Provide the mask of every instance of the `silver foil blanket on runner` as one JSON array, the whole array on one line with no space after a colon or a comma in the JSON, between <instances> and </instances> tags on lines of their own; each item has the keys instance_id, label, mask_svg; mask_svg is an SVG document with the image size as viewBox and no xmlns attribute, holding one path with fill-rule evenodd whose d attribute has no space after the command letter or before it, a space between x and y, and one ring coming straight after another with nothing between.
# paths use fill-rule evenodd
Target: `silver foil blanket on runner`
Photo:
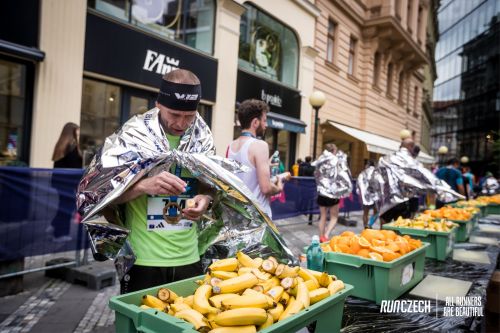
<instances>
[{"instance_id":1,"label":"silver foil blanket on runner","mask_svg":"<svg viewBox=\"0 0 500 333\"><path fill-rule=\"evenodd\" d=\"M216 193L211 217L206 215L198 224L199 254L206 254L203 258L205 265L213 259L231 256L241 249L252 255L271 254L289 262L296 262L293 254L287 247L274 224L252 199L253 195L234 173L247 171L246 167L237 162L217 156L210 130L198 114L193 124L182 137L178 149L170 149L160 126L159 109L155 108L145 113L131 118L117 132L106 139L102 148L96 155L80 181L77 196L77 206L90 237L91 247L95 257L100 260L113 259L120 279L131 268L136 258L130 245L126 239L129 233L123 222L120 206L112 203L141 178L155 175L164 170L169 170L173 163L189 170L194 177L213 188ZM113 223L105 222L101 215Z\"/></svg>"},{"instance_id":2,"label":"silver foil blanket on runner","mask_svg":"<svg viewBox=\"0 0 500 333\"><path fill-rule=\"evenodd\" d=\"M362 172L358 178L358 188L364 205L376 204L379 209L380 215L387 211L398 204L404 202L410 198L432 192L437 194L439 200L448 202L459 199L464 197L455 191L445 182L439 179L412 156L406 148L401 148L399 151L394 153L380 158L377 166L370 171L366 170Z\"/></svg>"},{"instance_id":3,"label":"silver foil blanket on runner","mask_svg":"<svg viewBox=\"0 0 500 333\"><path fill-rule=\"evenodd\" d=\"M340 150L335 154L325 150L312 165L315 166L315 176L317 188L317 192L321 195L329 198L336 199L347 197L352 193L352 184L350 171L347 162L347 155Z\"/></svg>"}]
</instances>

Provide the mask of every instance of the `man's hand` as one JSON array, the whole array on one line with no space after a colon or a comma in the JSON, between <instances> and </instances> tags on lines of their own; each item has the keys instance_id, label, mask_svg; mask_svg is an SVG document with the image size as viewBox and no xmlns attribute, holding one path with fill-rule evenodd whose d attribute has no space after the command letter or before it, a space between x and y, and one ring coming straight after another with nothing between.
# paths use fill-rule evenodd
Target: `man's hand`
<instances>
[{"instance_id":1,"label":"man's hand","mask_svg":"<svg viewBox=\"0 0 500 333\"><path fill-rule=\"evenodd\" d=\"M168 172L164 171L159 174L155 176L142 179L138 184L139 190L145 194L152 195L178 195L185 192L185 188L187 184L180 178Z\"/></svg>"},{"instance_id":2,"label":"man's hand","mask_svg":"<svg viewBox=\"0 0 500 333\"><path fill-rule=\"evenodd\" d=\"M194 207L190 208L185 208L182 212L184 217L187 219L194 221L198 220L206 211L210 202L212 199L210 196L201 194L200 195L196 195L192 200L194 201Z\"/></svg>"}]
</instances>

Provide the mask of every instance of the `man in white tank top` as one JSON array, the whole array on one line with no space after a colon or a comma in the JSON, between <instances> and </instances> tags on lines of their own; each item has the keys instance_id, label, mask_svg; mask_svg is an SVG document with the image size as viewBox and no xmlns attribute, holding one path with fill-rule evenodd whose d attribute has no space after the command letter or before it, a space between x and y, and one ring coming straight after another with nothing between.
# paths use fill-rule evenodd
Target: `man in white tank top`
<instances>
[{"instance_id":1,"label":"man in white tank top","mask_svg":"<svg viewBox=\"0 0 500 333\"><path fill-rule=\"evenodd\" d=\"M270 182L270 173L269 150L267 142L263 140L257 139L257 137L263 137L267 126L267 113L269 109L268 105L264 102L256 99L250 99L241 103L238 109L238 118L242 128L241 135L228 146L226 157L240 162L250 168L249 172L236 174L246 185L253 194L261 209L272 219L269 197L283 191L283 185L281 180L278 176L277 183Z\"/></svg>"}]
</instances>

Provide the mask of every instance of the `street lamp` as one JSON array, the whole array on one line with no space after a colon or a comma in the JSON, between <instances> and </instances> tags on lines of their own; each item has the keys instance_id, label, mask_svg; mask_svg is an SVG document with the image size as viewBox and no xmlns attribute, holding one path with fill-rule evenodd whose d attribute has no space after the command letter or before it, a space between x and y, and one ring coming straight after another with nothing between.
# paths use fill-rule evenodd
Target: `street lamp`
<instances>
[{"instance_id":1,"label":"street lamp","mask_svg":"<svg viewBox=\"0 0 500 333\"><path fill-rule=\"evenodd\" d=\"M410 138L411 136L411 132L407 129L402 129L400 132L400 136L401 140L403 140L407 138Z\"/></svg>"},{"instance_id":2,"label":"street lamp","mask_svg":"<svg viewBox=\"0 0 500 333\"><path fill-rule=\"evenodd\" d=\"M315 120L313 148L313 159L316 159L317 141L317 135L319 119L318 115L319 111L319 110L324 104L326 100L326 98L323 92L319 91L315 91L310 95L309 99L310 105L314 108L315 112Z\"/></svg>"},{"instance_id":3,"label":"street lamp","mask_svg":"<svg viewBox=\"0 0 500 333\"><path fill-rule=\"evenodd\" d=\"M440 162L441 166L443 164L444 156L445 155L448 153L448 149L445 145L439 147L437 152L440 156Z\"/></svg>"},{"instance_id":4,"label":"street lamp","mask_svg":"<svg viewBox=\"0 0 500 333\"><path fill-rule=\"evenodd\" d=\"M466 156L462 156L460 160L462 164L467 164L469 162L469 158Z\"/></svg>"}]
</instances>

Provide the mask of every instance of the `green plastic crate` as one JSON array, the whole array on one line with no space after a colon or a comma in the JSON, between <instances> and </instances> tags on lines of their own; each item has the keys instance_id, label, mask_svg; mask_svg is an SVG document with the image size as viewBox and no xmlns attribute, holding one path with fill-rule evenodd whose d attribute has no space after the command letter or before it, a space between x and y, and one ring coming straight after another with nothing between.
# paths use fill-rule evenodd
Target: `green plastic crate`
<instances>
[{"instance_id":1,"label":"green plastic crate","mask_svg":"<svg viewBox=\"0 0 500 333\"><path fill-rule=\"evenodd\" d=\"M465 221L461 220L455 220L447 219L450 221L458 224L459 226L456 233L456 242L465 242L468 240L471 233L474 228L475 224L475 219L474 217L470 219Z\"/></svg>"},{"instance_id":2,"label":"green plastic crate","mask_svg":"<svg viewBox=\"0 0 500 333\"><path fill-rule=\"evenodd\" d=\"M402 235L409 235L413 238L421 240L423 242L429 243L429 247L426 248L426 258L436 259L440 261L445 261L448 256L453 252L453 247L456 237L457 227L453 227L449 232L442 232L429 230L395 226L394 223L387 223L383 225L383 229L392 230L397 232Z\"/></svg>"},{"instance_id":3,"label":"green plastic crate","mask_svg":"<svg viewBox=\"0 0 500 333\"><path fill-rule=\"evenodd\" d=\"M500 214L500 205L496 204L488 204L486 210L486 214Z\"/></svg>"},{"instance_id":4,"label":"green plastic crate","mask_svg":"<svg viewBox=\"0 0 500 333\"><path fill-rule=\"evenodd\" d=\"M197 277L118 296L112 297L109 303L110 308L115 311L115 321L116 333L134 333L138 332L151 333L162 333L166 332L179 333L198 333L191 324L183 320L153 309L140 309L142 296L147 294L156 295L159 288L165 287L171 289L180 296L187 296L192 295L198 286L194 281L203 279L204 275ZM293 316L277 323L259 332L264 333L278 333L295 332L317 320L315 333L339 332L341 327L345 299L353 292L353 285L345 284L345 288L332 297L328 297Z\"/></svg>"},{"instance_id":5,"label":"green plastic crate","mask_svg":"<svg viewBox=\"0 0 500 333\"><path fill-rule=\"evenodd\" d=\"M325 270L330 274L336 275L338 279L348 282L354 286L353 296L374 301L378 304L383 300L393 300L412 288L423 279L425 256L426 249L430 244L424 243L421 247L397 259L390 262L384 262L343 253L329 252L325 252Z\"/></svg>"}]
</instances>

